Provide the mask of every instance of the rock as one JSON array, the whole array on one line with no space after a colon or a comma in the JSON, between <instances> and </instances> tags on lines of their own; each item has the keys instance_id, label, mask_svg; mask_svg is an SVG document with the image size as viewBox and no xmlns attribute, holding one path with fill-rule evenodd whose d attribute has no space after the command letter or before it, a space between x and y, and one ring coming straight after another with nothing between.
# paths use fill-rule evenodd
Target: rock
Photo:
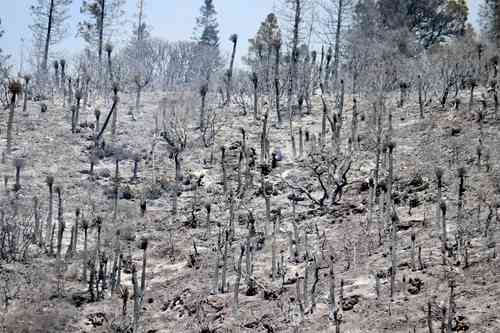
<instances>
[{"instance_id":1,"label":"rock","mask_svg":"<svg viewBox=\"0 0 500 333\"><path fill-rule=\"evenodd\" d=\"M409 282L408 292L413 295L419 294L424 284L424 282L419 278L411 278L410 277Z\"/></svg>"},{"instance_id":2,"label":"rock","mask_svg":"<svg viewBox=\"0 0 500 333\"><path fill-rule=\"evenodd\" d=\"M261 171L261 172L264 176L268 176L271 173L272 169L270 165L268 164L261 164L259 167Z\"/></svg>"},{"instance_id":3,"label":"rock","mask_svg":"<svg viewBox=\"0 0 500 333\"><path fill-rule=\"evenodd\" d=\"M358 193L362 193L365 192L369 190L369 183L366 181L362 181L364 182L361 182L358 188Z\"/></svg>"},{"instance_id":4,"label":"rock","mask_svg":"<svg viewBox=\"0 0 500 333\"><path fill-rule=\"evenodd\" d=\"M134 197L133 191L131 187L129 186L124 186L121 188L120 195L120 199L129 200L133 199Z\"/></svg>"},{"instance_id":5,"label":"rock","mask_svg":"<svg viewBox=\"0 0 500 333\"><path fill-rule=\"evenodd\" d=\"M458 128L452 128L451 131L451 136L456 136L461 133L462 129Z\"/></svg>"},{"instance_id":6,"label":"rock","mask_svg":"<svg viewBox=\"0 0 500 333\"><path fill-rule=\"evenodd\" d=\"M252 329L256 329L259 325L261 323L257 320L253 321L243 324L245 325L242 325L246 328Z\"/></svg>"},{"instance_id":7,"label":"rock","mask_svg":"<svg viewBox=\"0 0 500 333\"><path fill-rule=\"evenodd\" d=\"M417 174L418 175L414 175L407 184L407 186L416 187L418 187L424 184L424 181L421 175Z\"/></svg>"},{"instance_id":8,"label":"rock","mask_svg":"<svg viewBox=\"0 0 500 333\"><path fill-rule=\"evenodd\" d=\"M342 305L342 310L345 311L349 311L353 309L355 305L359 303L359 295L352 295L354 296L349 296L344 298Z\"/></svg>"},{"instance_id":9,"label":"rock","mask_svg":"<svg viewBox=\"0 0 500 333\"><path fill-rule=\"evenodd\" d=\"M258 290L256 285L254 285L250 287L246 290L245 295L248 296L254 296L258 294Z\"/></svg>"},{"instance_id":10,"label":"rock","mask_svg":"<svg viewBox=\"0 0 500 333\"><path fill-rule=\"evenodd\" d=\"M458 316L456 317L455 317L452 323L452 331L459 332L465 332L469 330L470 326L466 321L466 320L465 316Z\"/></svg>"},{"instance_id":11,"label":"rock","mask_svg":"<svg viewBox=\"0 0 500 333\"><path fill-rule=\"evenodd\" d=\"M408 191L408 193L412 193L421 192L426 190L429 189L429 183L425 183L421 185L416 187L410 188Z\"/></svg>"},{"instance_id":12,"label":"rock","mask_svg":"<svg viewBox=\"0 0 500 333\"><path fill-rule=\"evenodd\" d=\"M263 292L263 296L264 300L274 300L278 299L278 291L274 290L264 290Z\"/></svg>"},{"instance_id":13,"label":"rock","mask_svg":"<svg viewBox=\"0 0 500 333\"><path fill-rule=\"evenodd\" d=\"M296 193L292 193L287 196L288 200L297 202L301 202L306 200L305 197L294 194Z\"/></svg>"},{"instance_id":14,"label":"rock","mask_svg":"<svg viewBox=\"0 0 500 333\"><path fill-rule=\"evenodd\" d=\"M249 221L249 214L247 211L241 210L236 213L237 214L238 224L241 225L247 225Z\"/></svg>"},{"instance_id":15,"label":"rock","mask_svg":"<svg viewBox=\"0 0 500 333\"><path fill-rule=\"evenodd\" d=\"M162 194L160 186L150 186L152 187L148 187L145 192L145 199L150 200L156 200L160 198Z\"/></svg>"},{"instance_id":16,"label":"rock","mask_svg":"<svg viewBox=\"0 0 500 333\"><path fill-rule=\"evenodd\" d=\"M265 236L263 232L257 232L255 236L255 250L258 251L263 249L265 242Z\"/></svg>"},{"instance_id":17,"label":"rock","mask_svg":"<svg viewBox=\"0 0 500 333\"><path fill-rule=\"evenodd\" d=\"M224 299L220 297L212 295L209 295L206 300L207 304L217 312L218 312L224 309L225 303Z\"/></svg>"},{"instance_id":18,"label":"rock","mask_svg":"<svg viewBox=\"0 0 500 333\"><path fill-rule=\"evenodd\" d=\"M102 326L104 323L104 322L108 322L106 315L102 312L96 312L98 313L89 314L87 318L92 326L95 328L96 327Z\"/></svg>"},{"instance_id":19,"label":"rock","mask_svg":"<svg viewBox=\"0 0 500 333\"><path fill-rule=\"evenodd\" d=\"M87 128L94 129L94 125L95 127L94 123L91 123L86 121L81 123L78 125L82 128Z\"/></svg>"},{"instance_id":20,"label":"rock","mask_svg":"<svg viewBox=\"0 0 500 333\"><path fill-rule=\"evenodd\" d=\"M297 279L294 277L290 277L286 279L283 283L283 285L291 285L296 283Z\"/></svg>"},{"instance_id":21,"label":"rock","mask_svg":"<svg viewBox=\"0 0 500 333\"><path fill-rule=\"evenodd\" d=\"M105 168L104 169L100 169L97 173L99 177L106 178L112 177L111 176L111 171L109 169Z\"/></svg>"},{"instance_id":22,"label":"rock","mask_svg":"<svg viewBox=\"0 0 500 333\"><path fill-rule=\"evenodd\" d=\"M77 293L76 293L71 296L71 303L77 308L86 303L89 301L88 294L87 292L79 292Z\"/></svg>"},{"instance_id":23,"label":"rock","mask_svg":"<svg viewBox=\"0 0 500 333\"><path fill-rule=\"evenodd\" d=\"M160 309L163 312L168 310L170 306L170 301L169 301L165 303L164 302Z\"/></svg>"}]
</instances>

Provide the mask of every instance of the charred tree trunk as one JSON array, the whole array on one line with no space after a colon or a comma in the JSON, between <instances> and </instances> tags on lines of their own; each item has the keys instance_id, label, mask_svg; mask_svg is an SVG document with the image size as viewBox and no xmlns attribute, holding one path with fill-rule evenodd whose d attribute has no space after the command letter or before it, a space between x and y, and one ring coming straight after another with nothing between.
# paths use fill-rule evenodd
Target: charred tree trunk
<instances>
[{"instance_id":1,"label":"charred tree trunk","mask_svg":"<svg viewBox=\"0 0 500 333\"><path fill-rule=\"evenodd\" d=\"M278 123L278 126L281 127L282 125L282 120L280 108L280 63L281 45L281 41L277 41L274 47L275 51L275 55L274 76L274 80L275 100L275 104Z\"/></svg>"},{"instance_id":2,"label":"charred tree trunk","mask_svg":"<svg viewBox=\"0 0 500 333\"><path fill-rule=\"evenodd\" d=\"M52 36L53 25L54 5L54 0L50 0L49 7L49 13L48 17L46 35L45 33L44 50L42 64L42 71L43 69L45 75L49 74L48 73L48 58L49 48Z\"/></svg>"}]
</instances>

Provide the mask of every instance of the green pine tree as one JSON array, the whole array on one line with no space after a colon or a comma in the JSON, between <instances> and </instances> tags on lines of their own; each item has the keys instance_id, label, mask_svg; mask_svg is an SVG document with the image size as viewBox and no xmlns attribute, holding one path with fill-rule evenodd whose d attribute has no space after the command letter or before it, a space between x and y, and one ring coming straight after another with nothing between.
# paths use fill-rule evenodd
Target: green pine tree
<instances>
[{"instance_id":1,"label":"green pine tree","mask_svg":"<svg viewBox=\"0 0 500 333\"><path fill-rule=\"evenodd\" d=\"M216 48L219 48L219 27L216 16L217 14L213 0L204 0L204 3L200 9L200 16L196 20L195 39L198 43Z\"/></svg>"},{"instance_id":2,"label":"green pine tree","mask_svg":"<svg viewBox=\"0 0 500 333\"><path fill-rule=\"evenodd\" d=\"M277 16L271 12L261 24L255 37L248 40L249 44L248 55L243 60L253 69L261 57L266 57L266 61L268 61L272 54L276 44L281 42L281 32Z\"/></svg>"}]
</instances>

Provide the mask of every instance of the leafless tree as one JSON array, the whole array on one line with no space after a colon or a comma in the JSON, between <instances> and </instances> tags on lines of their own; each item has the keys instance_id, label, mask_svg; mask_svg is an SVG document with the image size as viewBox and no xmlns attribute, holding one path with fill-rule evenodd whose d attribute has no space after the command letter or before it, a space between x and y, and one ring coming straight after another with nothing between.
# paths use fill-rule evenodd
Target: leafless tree
<instances>
[{"instance_id":1,"label":"leafless tree","mask_svg":"<svg viewBox=\"0 0 500 333\"><path fill-rule=\"evenodd\" d=\"M165 119L163 119L163 130L161 135L165 142L170 156L174 160L175 168L175 180L173 194L173 214L177 214L177 196L179 195L180 185L182 178L182 164L183 154L187 147L189 142L189 130L191 126L190 120L193 113L191 101L188 95L179 95L163 101L168 105Z\"/></svg>"},{"instance_id":2,"label":"leafless tree","mask_svg":"<svg viewBox=\"0 0 500 333\"><path fill-rule=\"evenodd\" d=\"M339 78L339 66L341 58L342 46L345 40L344 35L349 27L353 6L353 0L323 0L319 2L322 9L322 15L320 15L320 19L321 29L318 29L323 33L320 37L328 44L333 46L333 63L331 67L332 79L335 89ZM328 83L327 81L325 89L328 91Z\"/></svg>"}]
</instances>

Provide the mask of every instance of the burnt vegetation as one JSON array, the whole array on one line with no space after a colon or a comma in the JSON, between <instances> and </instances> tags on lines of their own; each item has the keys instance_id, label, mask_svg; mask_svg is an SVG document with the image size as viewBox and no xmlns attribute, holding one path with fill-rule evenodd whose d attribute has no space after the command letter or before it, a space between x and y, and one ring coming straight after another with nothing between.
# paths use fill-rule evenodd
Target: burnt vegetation
<instances>
[{"instance_id":1,"label":"burnt vegetation","mask_svg":"<svg viewBox=\"0 0 500 333\"><path fill-rule=\"evenodd\" d=\"M464 0L281 0L256 28L254 36L243 36L236 26L228 37L220 33L215 0L202 0L193 40L172 42L154 34L147 17L156 4L138 0L131 33L123 44L125 0L83 0L79 17L70 17L71 0L36 0L31 7L33 42L26 63L0 49L1 165L3 180L0 205L0 332L429 332L499 332L500 244L499 90L500 6L496 1L483 1L479 29L466 21L469 10ZM71 56L58 50L72 20L78 21L78 34L86 48ZM21 61L19 74L12 68Z\"/></svg>"}]
</instances>

